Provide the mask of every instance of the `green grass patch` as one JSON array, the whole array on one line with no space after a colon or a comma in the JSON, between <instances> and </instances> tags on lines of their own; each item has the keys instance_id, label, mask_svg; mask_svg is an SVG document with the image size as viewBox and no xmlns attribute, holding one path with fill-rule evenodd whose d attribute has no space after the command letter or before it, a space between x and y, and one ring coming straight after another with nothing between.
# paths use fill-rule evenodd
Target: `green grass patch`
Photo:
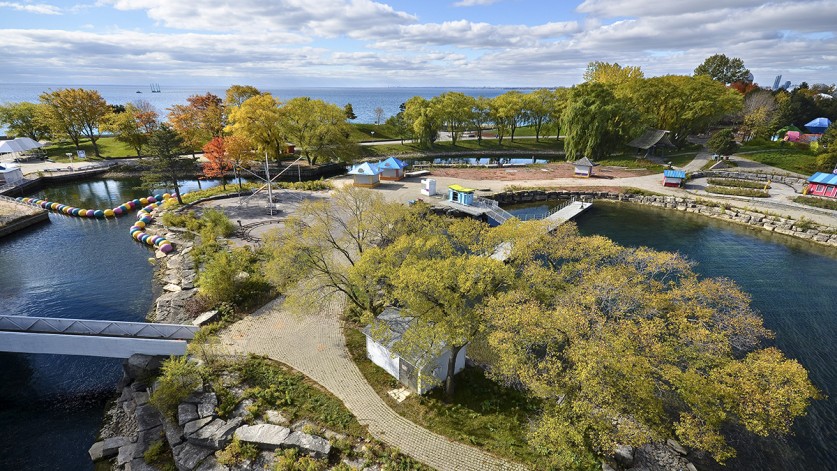
<instances>
[{"instance_id":1,"label":"green grass patch","mask_svg":"<svg viewBox=\"0 0 837 471\"><path fill-rule=\"evenodd\" d=\"M808 175L814 173L817 169L816 157L815 153L810 150L788 146L784 147L769 146L755 149L757 152L743 154L739 152L740 156L766 165L793 172Z\"/></svg>"},{"instance_id":2,"label":"green grass patch","mask_svg":"<svg viewBox=\"0 0 837 471\"><path fill-rule=\"evenodd\" d=\"M761 182L745 180L716 178L709 178L707 182L711 185L727 187L742 188L757 189L764 190L772 188L767 182Z\"/></svg>"},{"instance_id":3,"label":"green grass patch","mask_svg":"<svg viewBox=\"0 0 837 471\"><path fill-rule=\"evenodd\" d=\"M806 196L796 196L793 201L802 204L814 207L832 210L837 210L837 200Z\"/></svg>"},{"instance_id":4,"label":"green grass patch","mask_svg":"<svg viewBox=\"0 0 837 471\"><path fill-rule=\"evenodd\" d=\"M103 137L97 140L101 158L129 158L136 157L136 153L134 149L112 137ZM56 162L70 162L65 153L72 153L75 157L77 149L72 142L58 142L50 146L43 148L49 158ZM74 157L74 162L83 162L86 160L102 160L95 157L94 151L92 143L89 139L82 139L80 142L80 148L86 152L87 159L83 160Z\"/></svg>"},{"instance_id":5,"label":"green grass patch","mask_svg":"<svg viewBox=\"0 0 837 471\"><path fill-rule=\"evenodd\" d=\"M705 191L709 193L749 197L765 198L769 197L768 191L746 188L740 188L721 186L714 186L710 185L705 188Z\"/></svg>"},{"instance_id":6,"label":"green grass patch","mask_svg":"<svg viewBox=\"0 0 837 471\"><path fill-rule=\"evenodd\" d=\"M505 151L517 153L523 153L527 151L535 151L542 152L546 151L559 153L563 151L563 142L553 140L536 142L532 139L520 139L513 142L505 138L501 146L496 139L483 139L481 146L477 140L458 140L456 147L450 141L439 142L430 147L423 147L405 140L405 144L394 144L367 146L362 146L362 156L368 158L373 158L392 155L414 154L431 155L451 153L473 152L477 154L485 151Z\"/></svg>"},{"instance_id":7,"label":"green grass patch","mask_svg":"<svg viewBox=\"0 0 837 471\"><path fill-rule=\"evenodd\" d=\"M503 386L486 377L481 369L468 367L457 376L455 396L451 402L444 401L442 391L438 388L423 396L412 395L400 404L390 398L385 392L400 386L396 380L366 357L365 345L365 335L355 328L347 327L344 331L349 352L363 375L378 393L394 410L404 417L446 437L478 447L509 460L526 463L538 469L538 457L527 441L529 420L535 416L540 406L539 402L523 393Z\"/></svg>"},{"instance_id":8,"label":"green grass patch","mask_svg":"<svg viewBox=\"0 0 837 471\"><path fill-rule=\"evenodd\" d=\"M389 140L396 140L400 139L395 129L390 126L383 123L379 125L362 123L351 123L352 129L350 137L353 141L360 142L366 141Z\"/></svg>"},{"instance_id":9,"label":"green grass patch","mask_svg":"<svg viewBox=\"0 0 837 471\"><path fill-rule=\"evenodd\" d=\"M613 154L604 159L595 161L595 163L605 166L623 167L637 169L643 168L656 173L661 173L669 166L660 164L644 158L638 158L634 152L627 152L620 154ZM697 154L696 152L690 152L662 157L665 162L671 162L673 166L682 167L686 165L694 159Z\"/></svg>"}]
</instances>

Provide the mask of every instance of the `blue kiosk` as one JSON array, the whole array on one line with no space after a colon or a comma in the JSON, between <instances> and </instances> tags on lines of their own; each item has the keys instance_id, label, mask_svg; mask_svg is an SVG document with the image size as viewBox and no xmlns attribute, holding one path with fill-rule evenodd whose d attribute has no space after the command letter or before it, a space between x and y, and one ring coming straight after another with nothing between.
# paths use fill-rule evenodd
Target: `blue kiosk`
<instances>
[{"instance_id":1,"label":"blue kiosk","mask_svg":"<svg viewBox=\"0 0 837 471\"><path fill-rule=\"evenodd\" d=\"M463 187L457 184L449 185L448 201L468 206L472 205L474 199L474 195L476 190L468 188Z\"/></svg>"}]
</instances>

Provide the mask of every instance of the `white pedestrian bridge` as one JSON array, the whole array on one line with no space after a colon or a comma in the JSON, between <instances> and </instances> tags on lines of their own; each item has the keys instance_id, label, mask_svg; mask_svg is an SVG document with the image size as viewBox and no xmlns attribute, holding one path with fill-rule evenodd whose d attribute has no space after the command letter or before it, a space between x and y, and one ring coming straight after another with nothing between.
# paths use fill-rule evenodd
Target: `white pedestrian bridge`
<instances>
[{"instance_id":1,"label":"white pedestrian bridge","mask_svg":"<svg viewBox=\"0 0 837 471\"><path fill-rule=\"evenodd\" d=\"M0 315L0 351L8 352L76 355L121 358L128 358L135 353L156 356L182 355L186 353L187 341L192 339L199 328L190 325L166 324L76 319Z\"/></svg>"}]
</instances>

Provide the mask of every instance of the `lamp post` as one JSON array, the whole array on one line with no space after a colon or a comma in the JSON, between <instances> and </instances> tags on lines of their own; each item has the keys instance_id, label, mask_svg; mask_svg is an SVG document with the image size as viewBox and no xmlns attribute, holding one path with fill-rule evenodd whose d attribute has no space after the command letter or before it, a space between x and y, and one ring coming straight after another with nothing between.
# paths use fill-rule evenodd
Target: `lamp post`
<instances>
[{"instance_id":1,"label":"lamp post","mask_svg":"<svg viewBox=\"0 0 837 471\"><path fill-rule=\"evenodd\" d=\"M70 165L69 167L70 171L73 171L73 153L69 152L65 154L69 159L70 161Z\"/></svg>"}]
</instances>

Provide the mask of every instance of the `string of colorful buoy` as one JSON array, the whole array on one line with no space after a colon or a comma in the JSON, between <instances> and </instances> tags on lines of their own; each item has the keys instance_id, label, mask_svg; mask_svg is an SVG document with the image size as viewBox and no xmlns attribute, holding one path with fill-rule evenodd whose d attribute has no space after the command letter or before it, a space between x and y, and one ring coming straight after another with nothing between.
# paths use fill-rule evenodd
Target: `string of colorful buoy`
<instances>
[{"instance_id":1,"label":"string of colorful buoy","mask_svg":"<svg viewBox=\"0 0 837 471\"><path fill-rule=\"evenodd\" d=\"M153 220L153 211L165 201L173 196L168 193L164 193L128 201L112 209L96 210L84 209L36 198L18 197L17 201L41 207L47 210L64 214L68 216L104 219L117 217L128 214L136 208L140 208L137 215L138 219L129 230L132 238L142 243L156 248L165 254L173 251L173 245L166 238L159 236L155 236L145 233L145 229Z\"/></svg>"}]
</instances>

